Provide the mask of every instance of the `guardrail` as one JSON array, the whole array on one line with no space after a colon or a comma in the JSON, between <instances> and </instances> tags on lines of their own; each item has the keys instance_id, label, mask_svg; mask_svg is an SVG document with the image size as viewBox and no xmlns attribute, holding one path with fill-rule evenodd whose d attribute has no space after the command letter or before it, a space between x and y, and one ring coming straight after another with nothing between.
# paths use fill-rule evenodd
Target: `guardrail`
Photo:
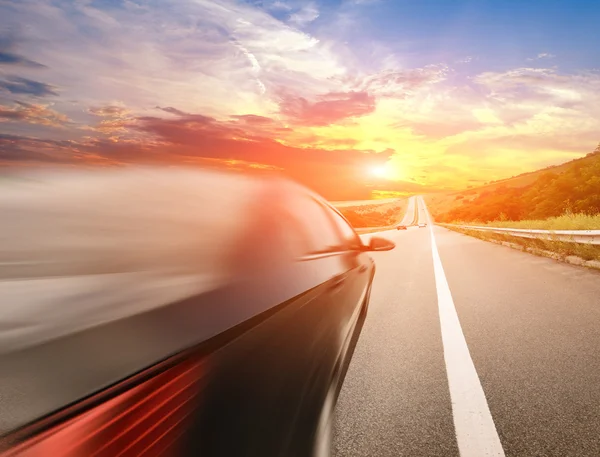
<instances>
[{"instance_id":1,"label":"guardrail","mask_svg":"<svg viewBox=\"0 0 600 457\"><path fill-rule=\"evenodd\" d=\"M600 230L552 230L524 229L504 228L461 225L438 223L437 225L471 230L486 231L519 237L540 239L550 241L567 242L587 244L600 245Z\"/></svg>"}]
</instances>

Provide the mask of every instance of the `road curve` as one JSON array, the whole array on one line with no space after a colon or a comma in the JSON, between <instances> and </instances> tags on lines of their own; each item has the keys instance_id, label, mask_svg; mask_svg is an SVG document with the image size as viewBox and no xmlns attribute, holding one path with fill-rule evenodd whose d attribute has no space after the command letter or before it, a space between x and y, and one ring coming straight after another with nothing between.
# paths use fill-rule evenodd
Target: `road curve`
<instances>
[{"instance_id":1,"label":"road curve","mask_svg":"<svg viewBox=\"0 0 600 457\"><path fill-rule=\"evenodd\" d=\"M333 455L337 457L436 456L478 457L470 450L482 436L466 433L457 441L457 431L465 431L465 418L459 414L463 400L482 388L484 406L491 418L480 434L499 438L499 447L490 452L511 457L561 457L600 457L600 273L496 245L438 227L412 228L406 231L391 230L380 234L398 243L394 251L374 254L377 268L368 316L339 399L335 426ZM462 398L449 388L449 374L456 373L457 348L441 337L447 323L440 323L438 296L440 284L434 271L432 235L443 270L473 367L475 379L465 380ZM428 220L423 200L418 198L419 223Z\"/></svg>"}]
</instances>

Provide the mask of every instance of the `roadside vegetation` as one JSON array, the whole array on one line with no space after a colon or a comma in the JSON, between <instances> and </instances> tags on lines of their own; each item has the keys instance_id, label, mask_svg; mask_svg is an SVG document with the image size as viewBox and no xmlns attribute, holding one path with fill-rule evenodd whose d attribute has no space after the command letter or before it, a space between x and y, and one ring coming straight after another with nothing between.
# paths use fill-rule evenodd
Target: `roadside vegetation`
<instances>
[{"instance_id":1,"label":"roadside vegetation","mask_svg":"<svg viewBox=\"0 0 600 457\"><path fill-rule=\"evenodd\" d=\"M406 209L407 199L399 199L389 202L381 203L365 204L358 206L337 206L337 209L343 214L353 227L357 229L378 228L393 226L399 223L403 217Z\"/></svg>"},{"instance_id":2,"label":"roadside vegetation","mask_svg":"<svg viewBox=\"0 0 600 457\"><path fill-rule=\"evenodd\" d=\"M560 216L539 220L528 220L516 221L500 220L488 222L470 221L453 221L452 224L465 225L474 225L504 228L531 229L552 230L596 230L600 229L600 214L587 214L583 213L575 214L568 212Z\"/></svg>"}]
</instances>

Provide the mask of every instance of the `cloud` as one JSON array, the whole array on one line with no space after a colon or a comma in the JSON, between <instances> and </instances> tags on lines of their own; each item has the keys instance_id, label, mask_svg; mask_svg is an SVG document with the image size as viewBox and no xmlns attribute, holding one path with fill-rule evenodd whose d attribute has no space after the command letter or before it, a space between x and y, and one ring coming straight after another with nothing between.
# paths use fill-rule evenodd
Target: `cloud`
<instances>
[{"instance_id":1,"label":"cloud","mask_svg":"<svg viewBox=\"0 0 600 457\"><path fill-rule=\"evenodd\" d=\"M190 114L172 107L158 107L157 105L157 109L159 109L170 114L172 114L180 116L185 116Z\"/></svg>"},{"instance_id":2,"label":"cloud","mask_svg":"<svg viewBox=\"0 0 600 457\"><path fill-rule=\"evenodd\" d=\"M379 152L350 149L328 150L316 148L299 148L285 145L268 137L261 136L246 127L245 121L252 119L251 123L258 119L251 117L240 117L232 124L199 114L190 114L167 119L150 116L136 118L134 123L127 128L145 135L140 138L115 142L109 139L91 138L78 141L55 141L34 139L22 136L0 135L0 162L23 163L51 163L87 165L94 164L105 165L143 163L172 165L181 164L226 167L273 168L283 170L286 175L303 183L331 199L370 198L370 189L361 174L373 160L373 155L380 161L389 160L394 150ZM276 120L271 121L261 120L260 124L277 124Z\"/></svg>"},{"instance_id":3,"label":"cloud","mask_svg":"<svg viewBox=\"0 0 600 457\"><path fill-rule=\"evenodd\" d=\"M538 68L522 67L502 72L484 72L478 75L474 78L474 82L491 88L503 88L514 87L518 85L533 85L547 80L556 74L555 70L546 68Z\"/></svg>"},{"instance_id":4,"label":"cloud","mask_svg":"<svg viewBox=\"0 0 600 457\"><path fill-rule=\"evenodd\" d=\"M43 163L53 162L51 156L41 152L39 146L50 144L54 142L43 142L39 140L21 136L0 133L0 164L6 166L13 162L21 164L33 161L39 161ZM71 154L65 154L64 159L68 161L72 160Z\"/></svg>"},{"instance_id":5,"label":"cloud","mask_svg":"<svg viewBox=\"0 0 600 457\"><path fill-rule=\"evenodd\" d=\"M253 115L237 116L243 123L229 123L199 114L191 114L173 119L167 119L151 116L138 118L136 128L152 135L165 144L189 147L191 154L208 158L235 159L267 164L288 169L300 166L302 161L330 166L346 166L362 160L372 151L348 150L326 151L316 148L296 148L284 145L267 136L262 136L247 128L248 124L253 125L278 125L276 120Z\"/></svg>"},{"instance_id":6,"label":"cloud","mask_svg":"<svg viewBox=\"0 0 600 457\"><path fill-rule=\"evenodd\" d=\"M414 134L430 139L440 139L471 131L476 131L482 127L482 123L475 120L471 121L457 121L436 119L437 120L425 121L407 122L403 124L399 124L400 127L409 127Z\"/></svg>"},{"instance_id":7,"label":"cloud","mask_svg":"<svg viewBox=\"0 0 600 457\"><path fill-rule=\"evenodd\" d=\"M0 105L0 122L23 122L31 124L36 124L55 127L63 125L69 121L68 117L51 109L47 105L35 104L30 104L21 102L17 102L11 107Z\"/></svg>"},{"instance_id":8,"label":"cloud","mask_svg":"<svg viewBox=\"0 0 600 457\"><path fill-rule=\"evenodd\" d=\"M471 56L467 56L464 58L460 59L456 61L456 63L463 64L472 62L475 59Z\"/></svg>"},{"instance_id":9,"label":"cloud","mask_svg":"<svg viewBox=\"0 0 600 457\"><path fill-rule=\"evenodd\" d=\"M523 67L503 72L484 72L474 78L474 82L490 90L489 98L498 103L510 104L535 111L541 108L555 108L576 109L598 113L600 98L600 72L582 72L574 74L560 74L556 69Z\"/></svg>"},{"instance_id":10,"label":"cloud","mask_svg":"<svg viewBox=\"0 0 600 457\"><path fill-rule=\"evenodd\" d=\"M85 130L92 130L100 132L109 135L114 135L128 132L130 127L132 127L133 121L134 120L128 119L114 118L116 119L105 119L95 126L91 127L86 127ZM116 136L113 140L117 140Z\"/></svg>"},{"instance_id":11,"label":"cloud","mask_svg":"<svg viewBox=\"0 0 600 457\"><path fill-rule=\"evenodd\" d=\"M371 113L375 110L375 98L366 92L333 92L317 97L317 101L311 102L305 98L296 96L284 95L280 103L280 111L295 123L303 125L313 125L315 126L332 124L353 117L362 116Z\"/></svg>"},{"instance_id":12,"label":"cloud","mask_svg":"<svg viewBox=\"0 0 600 457\"><path fill-rule=\"evenodd\" d=\"M87 125L81 129L96 131L108 135L112 135L114 141L121 139L118 135L128 133L130 128L135 124L135 116L133 116L130 110L120 104L112 104L108 105L92 107L87 110L89 113L101 119L99 123L93 126Z\"/></svg>"},{"instance_id":13,"label":"cloud","mask_svg":"<svg viewBox=\"0 0 600 457\"><path fill-rule=\"evenodd\" d=\"M289 22L299 27L303 27L317 19L319 16L319 10L314 2L311 2L301 7L298 11L290 15Z\"/></svg>"},{"instance_id":14,"label":"cloud","mask_svg":"<svg viewBox=\"0 0 600 457\"><path fill-rule=\"evenodd\" d=\"M382 97L396 97L403 98L413 94L417 90L445 80L450 69L446 65L438 64L419 68L403 70L388 69L365 77L355 82L357 89L367 91Z\"/></svg>"},{"instance_id":15,"label":"cloud","mask_svg":"<svg viewBox=\"0 0 600 457\"><path fill-rule=\"evenodd\" d=\"M455 93L451 100L454 105L460 107L463 113L470 113L480 122L480 126L457 131L441 140L450 162L461 156L469 158L465 165L483 171L495 179L569 160L592 149L598 140L598 126L600 122L600 72L583 72L572 74L561 74L556 69L523 67L499 72L483 72L474 78L475 90L469 98L462 92ZM469 125L466 119L450 115L447 108L436 106L430 121L434 124L443 123L445 118L458 127Z\"/></svg>"},{"instance_id":16,"label":"cloud","mask_svg":"<svg viewBox=\"0 0 600 457\"><path fill-rule=\"evenodd\" d=\"M103 117L123 117L131 112L122 106L112 105L107 105L105 106L95 107L89 108L88 112L96 116Z\"/></svg>"},{"instance_id":17,"label":"cloud","mask_svg":"<svg viewBox=\"0 0 600 457\"><path fill-rule=\"evenodd\" d=\"M280 1L275 1L267 5L267 9L275 11L289 11L293 8L290 5L284 2Z\"/></svg>"},{"instance_id":18,"label":"cloud","mask_svg":"<svg viewBox=\"0 0 600 457\"><path fill-rule=\"evenodd\" d=\"M428 170L428 178L420 181L428 184L458 186L477 175L486 174L486 180L497 179L568 160L593 149L598 141L600 118L600 72L561 73L557 69L516 68L495 72L482 72L464 83L458 78L447 80L443 84L423 82L428 78L408 78L394 82L394 87L412 89L396 92L396 97L383 97L388 79L379 74L368 76L362 81L377 81L370 86L373 94L377 96L377 109L372 115L357 120L356 134L351 127L341 131L339 125L331 129L337 139L346 136L360 140L354 147L361 148L389 144L395 146L399 172L411 176L419 176L423 170Z\"/></svg>"},{"instance_id":19,"label":"cloud","mask_svg":"<svg viewBox=\"0 0 600 457\"><path fill-rule=\"evenodd\" d=\"M211 115L242 114L246 112L269 115L276 101L278 88L285 87L292 91L306 95L332 91L336 85L332 78L343 75L347 69L326 43L275 18L265 10L235 0L181 0L167 8L156 2L110 2L97 2L60 0L42 3L32 0L24 0L11 5L10 22L31 24L23 33L22 53L32 60L48 62L50 67L45 73L47 81L60 82L62 96L70 100L85 100L91 106L101 105L108 100L120 100L126 105L135 108L151 106L175 106L184 111L193 111L198 106ZM309 19L310 5L304 5L302 18ZM75 70L64 75L65 67Z\"/></svg>"},{"instance_id":20,"label":"cloud","mask_svg":"<svg viewBox=\"0 0 600 457\"><path fill-rule=\"evenodd\" d=\"M22 94L31 95L39 97L50 96L54 96L58 95L54 87L48 84L21 77L17 76L7 76L4 80L0 80L0 88L14 94Z\"/></svg>"},{"instance_id":21,"label":"cloud","mask_svg":"<svg viewBox=\"0 0 600 457\"><path fill-rule=\"evenodd\" d=\"M38 68L46 68L46 66L37 62L28 59L20 55L6 51L0 50L0 64L17 65L22 65L27 67Z\"/></svg>"},{"instance_id":22,"label":"cloud","mask_svg":"<svg viewBox=\"0 0 600 457\"><path fill-rule=\"evenodd\" d=\"M531 58L527 58L528 61L531 61L543 59L551 59L557 56L554 55L549 53L540 53L535 57Z\"/></svg>"},{"instance_id":23,"label":"cloud","mask_svg":"<svg viewBox=\"0 0 600 457\"><path fill-rule=\"evenodd\" d=\"M4 36L0 38L0 65L19 65L32 68L46 68L46 66L25 57L13 51L16 45L14 38L8 36Z\"/></svg>"},{"instance_id":24,"label":"cloud","mask_svg":"<svg viewBox=\"0 0 600 457\"><path fill-rule=\"evenodd\" d=\"M246 124L251 125L260 125L273 124L274 120L267 117L250 114L244 115L237 115L231 116L234 118Z\"/></svg>"},{"instance_id":25,"label":"cloud","mask_svg":"<svg viewBox=\"0 0 600 457\"><path fill-rule=\"evenodd\" d=\"M162 147L175 155L171 160L179 160L183 157L196 157L214 159L225 161L236 160L273 166L284 170L287 175L309 186L328 197L341 199L356 196L368 197L370 193L365 182L359 179L361 173L372 160L371 156L376 155L379 160L389 159L393 151L376 154L371 151L364 151L352 149L326 150L315 148L298 148L285 145L268 137L262 137L239 126L233 126L202 116L197 115L192 118L185 117L168 120L157 118L146 118L141 120L139 128L155 136L163 143Z\"/></svg>"},{"instance_id":26,"label":"cloud","mask_svg":"<svg viewBox=\"0 0 600 457\"><path fill-rule=\"evenodd\" d=\"M115 163L99 155L92 151L86 151L85 143L79 143L71 141L62 141L38 139L19 135L0 134L0 165L5 166L15 166L19 167L31 165L55 165L60 164L70 166L94 166Z\"/></svg>"}]
</instances>

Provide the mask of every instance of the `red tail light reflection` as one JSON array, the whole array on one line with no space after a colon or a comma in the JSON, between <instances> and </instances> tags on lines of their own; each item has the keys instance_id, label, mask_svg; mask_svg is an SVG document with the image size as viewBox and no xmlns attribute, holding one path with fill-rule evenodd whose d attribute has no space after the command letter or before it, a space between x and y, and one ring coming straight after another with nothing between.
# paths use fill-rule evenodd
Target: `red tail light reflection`
<instances>
[{"instance_id":1,"label":"red tail light reflection","mask_svg":"<svg viewBox=\"0 0 600 457\"><path fill-rule=\"evenodd\" d=\"M202 379L202 363L197 361L185 361L177 365L115 397L27 441L0 455L4 457L130 457L138 456L151 457L177 457L179 440L187 428L189 416L194 410Z\"/></svg>"}]
</instances>

